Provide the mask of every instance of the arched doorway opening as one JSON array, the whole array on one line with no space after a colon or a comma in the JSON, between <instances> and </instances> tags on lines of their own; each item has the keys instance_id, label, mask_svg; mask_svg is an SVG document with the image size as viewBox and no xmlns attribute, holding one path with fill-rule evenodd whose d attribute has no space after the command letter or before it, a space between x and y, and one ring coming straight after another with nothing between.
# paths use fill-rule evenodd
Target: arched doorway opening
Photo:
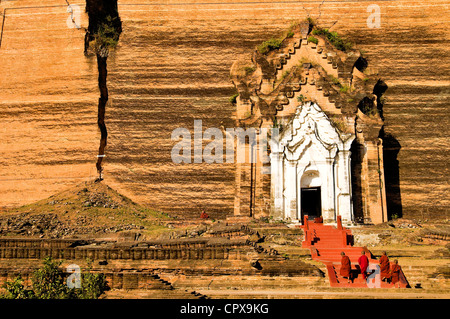
<instances>
[{"instance_id":1,"label":"arched doorway opening","mask_svg":"<svg viewBox=\"0 0 450 319\"><path fill-rule=\"evenodd\" d=\"M300 215L302 221L306 214L308 219L312 219L317 218L322 216L322 193L321 188L322 182L318 171L308 171L303 174L301 179L299 188L300 194L299 193L300 201Z\"/></svg>"}]
</instances>

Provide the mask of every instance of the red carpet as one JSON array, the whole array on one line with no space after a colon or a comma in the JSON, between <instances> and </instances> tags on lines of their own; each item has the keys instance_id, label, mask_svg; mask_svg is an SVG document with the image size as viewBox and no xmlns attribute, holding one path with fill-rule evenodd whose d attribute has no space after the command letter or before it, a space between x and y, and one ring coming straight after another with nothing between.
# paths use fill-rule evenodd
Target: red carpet
<instances>
[{"instance_id":1,"label":"red carpet","mask_svg":"<svg viewBox=\"0 0 450 319\"><path fill-rule=\"evenodd\" d=\"M372 288L392 288L393 284L381 281L379 270L379 262L366 247L356 247L352 246L352 241L353 237L350 229L343 228L338 215L338 223L337 227L325 225L319 221L315 222L305 219L303 227L301 226L305 233L305 240L301 247L310 248L313 260L319 261L326 265L329 277L331 287ZM346 278L340 277L341 257L341 252L343 252L349 257L351 262L352 282L348 283ZM366 256L369 258L369 267L366 273L370 274L366 280L362 278L361 272L358 263L358 259L361 255L361 251L365 251ZM400 277L400 287L405 288L410 287L402 271Z\"/></svg>"}]
</instances>

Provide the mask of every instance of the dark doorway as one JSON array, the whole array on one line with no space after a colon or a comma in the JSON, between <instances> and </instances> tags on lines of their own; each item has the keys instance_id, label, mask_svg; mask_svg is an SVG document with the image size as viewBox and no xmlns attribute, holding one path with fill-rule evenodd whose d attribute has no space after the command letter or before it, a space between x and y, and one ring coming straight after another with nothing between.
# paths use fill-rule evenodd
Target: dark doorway
<instances>
[{"instance_id":1,"label":"dark doorway","mask_svg":"<svg viewBox=\"0 0 450 319\"><path fill-rule=\"evenodd\" d=\"M354 140L350 149L351 153L351 171L352 193L352 199L354 215L355 222L360 223L364 223L364 216L363 207L364 207L362 191L362 159L364 155L363 152L365 152L364 146L360 144L357 140Z\"/></svg>"},{"instance_id":2,"label":"dark doorway","mask_svg":"<svg viewBox=\"0 0 450 319\"><path fill-rule=\"evenodd\" d=\"M305 215L308 215L308 219L312 219L314 218L321 217L321 191L320 187L316 187L312 188L301 188L301 208L302 220Z\"/></svg>"},{"instance_id":3,"label":"dark doorway","mask_svg":"<svg viewBox=\"0 0 450 319\"><path fill-rule=\"evenodd\" d=\"M381 134L383 141L383 157L384 171L386 195L386 199L388 219L400 218L403 216L401 195L400 182L400 177L398 156L401 146L397 139L391 134L385 132L383 128Z\"/></svg>"}]
</instances>

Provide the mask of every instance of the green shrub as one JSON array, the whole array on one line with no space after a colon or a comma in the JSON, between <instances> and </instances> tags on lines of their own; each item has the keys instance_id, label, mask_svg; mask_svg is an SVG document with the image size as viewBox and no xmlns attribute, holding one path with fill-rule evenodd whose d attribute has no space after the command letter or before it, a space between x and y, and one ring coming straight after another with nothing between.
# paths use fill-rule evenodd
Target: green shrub
<instances>
[{"instance_id":1,"label":"green shrub","mask_svg":"<svg viewBox=\"0 0 450 319\"><path fill-rule=\"evenodd\" d=\"M77 299L98 299L102 293L106 290L107 286L106 278L105 278L104 274L100 273L93 273L87 272L89 273L83 273L81 277L82 278L81 285L81 289L77 291Z\"/></svg>"},{"instance_id":2,"label":"green shrub","mask_svg":"<svg viewBox=\"0 0 450 319\"><path fill-rule=\"evenodd\" d=\"M316 22L313 18L308 17L306 20L309 24L310 27L312 27L316 26L317 23Z\"/></svg>"},{"instance_id":3,"label":"green shrub","mask_svg":"<svg viewBox=\"0 0 450 319\"><path fill-rule=\"evenodd\" d=\"M343 86L338 90L342 93L346 93L349 89L350 87L345 85Z\"/></svg>"},{"instance_id":4,"label":"green shrub","mask_svg":"<svg viewBox=\"0 0 450 319\"><path fill-rule=\"evenodd\" d=\"M363 104L361 108L360 106L360 110L366 115L370 117L375 116L379 113L377 108L376 107L372 107L368 105Z\"/></svg>"},{"instance_id":5,"label":"green shrub","mask_svg":"<svg viewBox=\"0 0 450 319\"><path fill-rule=\"evenodd\" d=\"M6 289L6 293L1 296L0 297L0 298L9 299L29 299L33 298L33 292L25 289L23 284L23 280L20 275L18 277L11 282L6 282L2 287Z\"/></svg>"},{"instance_id":6,"label":"green shrub","mask_svg":"<svg viewBox=\"0 0 450 319\"><path fill-rule=\"evenodd\" d=\"M257 47L258 51L262 54L264 54L272 50L280 48L282 43L282 39L278 39L272 38L272 39L265 41L260 45Z\"/></svg>"},{"instance_id":7,"label":"green shrub","mask_svg":"<svg viewBox=\"0 0 450 319\"><path fill-rule=\"evenodd\" d=\"M351 49L353 45L349 42L344 41L337 33L338 32L331 32L327 29L318 28L313 30L312 34L315 35L319 35L323 36L337 49L345 52Z\"/></svg>"},{"instance_id":8,"label":"green shrub","mask_svg":"<svg viewBox=\"0 0 450 319\"><path fill-rule=\"evenodd\" d=\"M290 25L286 32L285 32L283 37L281 38L292 38L295 34L294 30L298 28L299 24L299 22L293 21Z\"/></svg>"},{"instance_id":9,"label":"green shrub","mask_svg":"<svg viewBox=\"0 0 450 319\"><path fill-rule=\"evenodd\" d=\"M236 104L237 100L237 97L240 95L237 93L235 94L229 98L230 103L235 104Z\"/></svg>"},{"instance_id":10,"label":"green shrub","mask_svg":"<svg viewBox=\"0 0 450 319\"><path fill-rule=\"evenodd\" d=\"M107 286L106 279L103 273L98 274L90 273L91 266L88 267L89 272L81 274L81 288L69 288L65 280L66 275L59 267L62 262L54 262L51 257L46 257L43 261L43 266L33 272L32 279L32 290L26 290L23 285L23 281L20 275L11 282L6 282L2 287L6 289L6 293L0 297L8 299L97 299L106 290Z\"/></svg>"},{"instance_id":11,"label":"green shrub","mask_svg":"<svg viewBox=\"0 0 450 319\"><path fill-rule=\"evenodd\" d=\"M342 85L339 79L334 77L334 76L331 75L330 77L333 84L338 85L340 87L342 87Z\"/></svg>"},{"instance_id":12,"label":"green shrub","mask_svg":"<svg viewBox=\"0 0 450 319\"><path fill-rule=\"evenodd\" d=\"M281 81L287 77L290 73L287 69L286 71L284 71L281 77Z\"/></svg>"},{"instance_id":13,"label":"green shrub","mask_svg":"<svg viewBox=\"0 0 450 319\"><path fill-rule=\"evenodd\" d=\"M246 67L244 68L246 75L252 74L256 69L255 67L254 67Z\"/></svg>"},{"instance_id":14,"label":"green shrub","mask_svg":"<svg viewBox=\"0 0 450 319\"><path fill-rule=\"evenodd\" d=\"M109 16L99 25L97 32L93 35L93 39L90 43L90 45L95 52L103 56L107 56L111 49L115 49L118 43L121 31L120 24L120 19Z\"/></svg>"},{"instance_id":15,"label":"green shrub","mask_svg":"<svg viewBox=\"0 0 450 319\"><path fill-rule=\"evenodd\" d=\"M307 41L315 44L318 44L318 39L312 36L311 36L309 37L308 37Z\"/></svg>"},{"instance_id":16,"label":"green shrub","mask_svg":"<svg viewBox=\"0 0 450 319\"><path fill-rule=\"evenodd\" d=\"M43 262L43 266L35 271L32 276L33 290L34 297L38 299L66 299L70 297L71 293L70 289L66 285L63 272L59 268L62 262L54 262L50 257L46 257Z\"/></svg>"}]
</instances>

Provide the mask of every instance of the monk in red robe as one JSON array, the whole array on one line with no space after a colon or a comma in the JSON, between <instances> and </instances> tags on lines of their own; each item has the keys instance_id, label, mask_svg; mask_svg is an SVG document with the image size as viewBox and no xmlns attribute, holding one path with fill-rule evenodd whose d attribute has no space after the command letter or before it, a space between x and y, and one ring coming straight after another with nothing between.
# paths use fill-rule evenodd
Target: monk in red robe
<instances>
[{"instance_id":1,"label":"monk in red robe","mask_svg":"<svg viewBox=\"0 0 450 319\"><path fill-rule=\"evenodd\" d=\"M358 264L359 264L362 276L364 280L367 278L367 272L366 272L369 265L369 261L367 255L366 257L364 249L361 253L361 255L358 260Z\"/></svg>"},{"instance_id":2,"label":"monk in red robe","mask_svg":"<svg viewBox=\"0 0 450 319\"><path fill-rule=\"evenodd\" d=\"M398 282L398 288L400 288L400 278L401 266L398 265L398 261L396 260L394 260L392 265L390 271L391 282L394 284L394 288Z\"/></svg>"},{"instance_id":3,"label":"monk in red robe","mask_svg":"<svg viewBox=\"0 0 450 319\"><path fill-rule=\"evenodd\" d=\"M347 278L347 282L350 283L351 277L351 262L348 256L346 256L344 252L341 252L341 257L342 255L341 262L340 275L345 278Z\"/></svg>"},{"instance_id":4,"label":"monk in red robe","mask_svg":"<svg viewBox=\"0 0 450 319\"><path fill-rule=\"evenodd\" d=\"M383 252L382 255L379 260L380 272L381 280L383 281L389 278L390 276L390 264L389 259L386 254L386 252Z\"/></svg>"}]
</instances>

